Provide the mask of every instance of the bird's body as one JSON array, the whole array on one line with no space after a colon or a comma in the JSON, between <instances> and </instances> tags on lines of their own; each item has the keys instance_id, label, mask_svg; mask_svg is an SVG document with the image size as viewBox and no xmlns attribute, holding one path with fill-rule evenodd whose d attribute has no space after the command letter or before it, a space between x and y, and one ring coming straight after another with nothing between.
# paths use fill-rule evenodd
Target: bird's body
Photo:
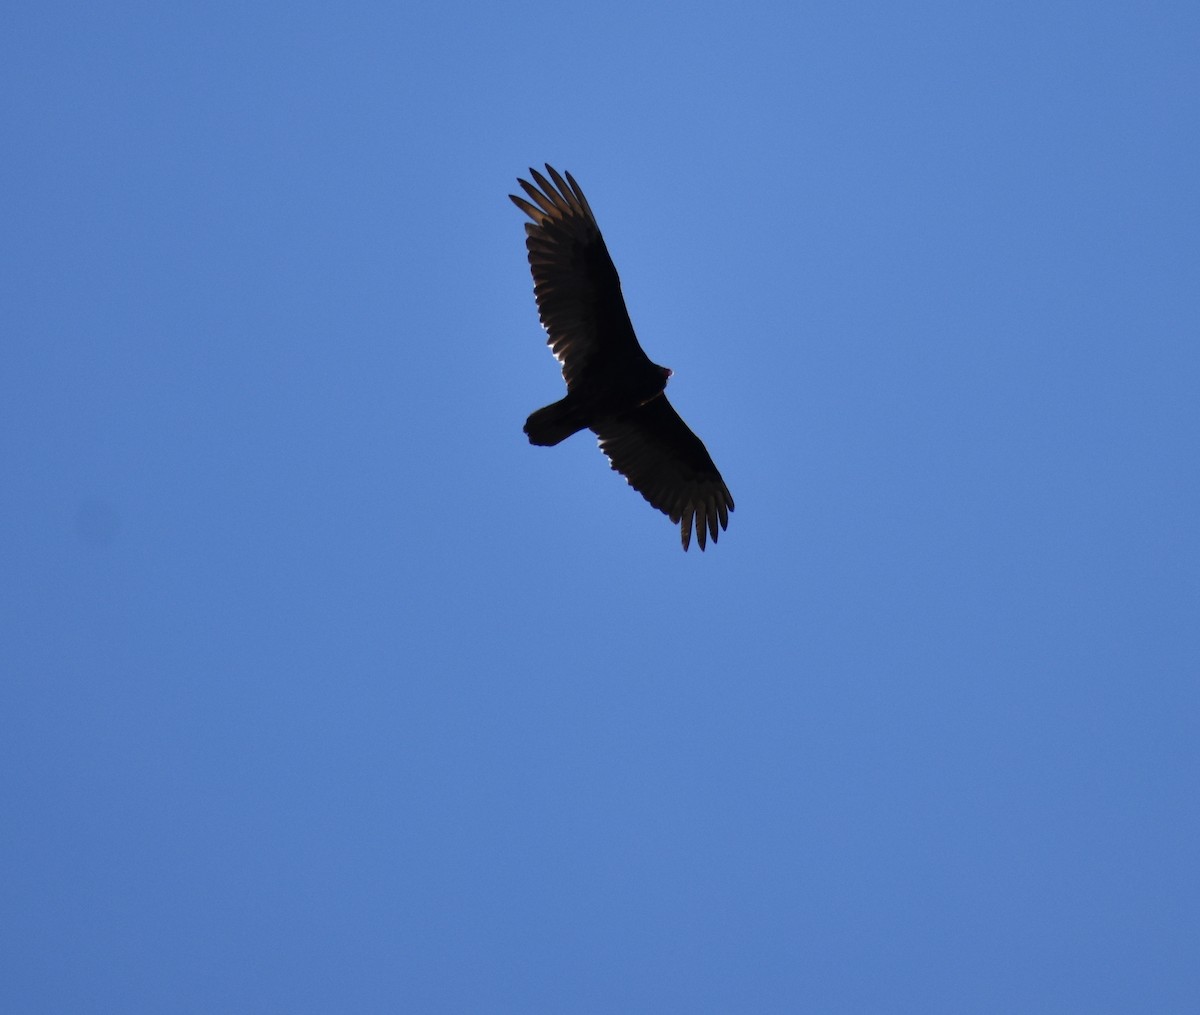
<instances>
[{"instance_id":1,"label":"bird's body","mask_svg":"<svg viewBox=\"0 0 1200 1015\"><path fill-rule=\"evenodd\" d=\"M650 361L638 342L624 303L617 273L584 194L569 173L564 178L547 165L553 184L534 169L530 171L537 185L518 180L531 201L510 194L512 201L533 220L526 225L528 255L540 317L568 388L564 398L531 414L524 427L531 443L551 447L584 428L594 431L611 463L648 502L680 524L683 548L688 549L694 520L699 548L726 526L734 501L706 450L667 401L665 387L671 371Z\"/></svg>"},{"instance_id":2,"label":"bird's body","mask_svg":"<svg viewBox=\"0 0 1200 1015\"><path fill-rule=\"evenodd\" d=\"M587 372L575 391L569 391L566 397L531 414L523 428L533 445L553 446L582 429L591 427L602 420L618 416L633 406L640 406L663 393L670 373L667 369L650 364L653 370L633 372L627 375L618 370L599 365Z\"/></svg>"}]
</instances>

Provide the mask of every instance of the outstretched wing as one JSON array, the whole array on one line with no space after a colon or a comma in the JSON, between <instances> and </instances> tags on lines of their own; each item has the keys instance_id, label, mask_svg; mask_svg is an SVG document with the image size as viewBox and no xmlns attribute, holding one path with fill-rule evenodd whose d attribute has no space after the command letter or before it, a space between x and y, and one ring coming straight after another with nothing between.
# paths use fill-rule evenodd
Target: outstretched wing
<instances>
[{"instance_id":1,"label":"outstretched wing","mask_svg":"<svg viewBox=\"0 0 1200 1015\"><path fill-rule=\"evenodd\" d=\"M707 535L717 542L719 529L727 529L728 513L734 509L734 500L703 444L683 421L663 394L633 409L594 425L601 447L611 463L650 504L680 524L683 549L689 548L694 519L699 549L705 549Z\"/></svg>"},{"instance_id":2,"label":"outstretched wing","mask_svg":"<svg viewBox=\"0 0 1200 1015\"><path fill-rule=\"evenodd\" d=\"M527 250L541 323L547 332L549 345L560 363L569 390L590 363L629 356L646 360L636 338L620 289L619 277L583 192L568 172L565 179L547 164L552 183L534 169L529 170L537 186L520 178L519 183L532 202L511 194L510 199L533 220L525 225Z\"/></svg>"}]
</instances>

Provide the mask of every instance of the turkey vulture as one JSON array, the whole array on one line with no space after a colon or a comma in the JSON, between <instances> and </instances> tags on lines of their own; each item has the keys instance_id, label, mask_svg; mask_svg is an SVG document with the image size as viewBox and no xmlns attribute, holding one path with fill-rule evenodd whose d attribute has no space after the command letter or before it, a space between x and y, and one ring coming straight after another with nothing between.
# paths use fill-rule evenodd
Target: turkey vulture
<instances>
[{"instance_id":1,"label":"turkey vulture","mask_svg":"<svg viewBox=\"0 0 1200 1015\"><path fill-rule=\"evenodd\" d=\"M532 221L525 224L526 243L540 319L567 386L566 397L531 414L523 427L532 445L553 446L582 429L592 429L611 464L653 506L681 525L682 546L688 550L694 521L699 548L704 551L708 534L715 543L735 503L706 449L669 403L664 390L672 371L649 361L637 340L621 292L619 278L587 200L569 172L565 178L547 164L548 180L534 169L529 170L537 185L517 179L530 201L511 194L510 198Z\"/></svg>"}]
</instances>

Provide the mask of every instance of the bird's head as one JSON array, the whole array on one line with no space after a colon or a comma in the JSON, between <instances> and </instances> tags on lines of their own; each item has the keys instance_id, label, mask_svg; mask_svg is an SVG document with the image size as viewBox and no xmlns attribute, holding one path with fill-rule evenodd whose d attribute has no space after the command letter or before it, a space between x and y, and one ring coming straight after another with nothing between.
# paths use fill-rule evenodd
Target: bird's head
<instances>
[{"instance_id":1,"label":"bird's head","mask_svg":"<svg viewBox=\"0 0 1200 1015\"><path fill-rule=\"evenodd\" d=\"M656 366L662 376L664 383L672 376L673 372L671 369L663 366Z\"/></svg>"}]
</instances>

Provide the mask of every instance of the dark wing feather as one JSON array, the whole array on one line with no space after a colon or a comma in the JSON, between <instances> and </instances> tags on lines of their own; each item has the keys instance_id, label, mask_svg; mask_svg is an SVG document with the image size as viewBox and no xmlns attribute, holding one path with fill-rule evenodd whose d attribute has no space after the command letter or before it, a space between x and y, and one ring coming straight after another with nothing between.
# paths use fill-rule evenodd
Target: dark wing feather
<instances>
[{"instance_id":1,"label":"dark wing feather","mask_svg":"<svg viewBox=\"0 0 1200 1015\"><path fill-rule=\"evenodd\" d=\"M531 201L511 194L510 199L533 221L526 224L528 254L541 323L547 332L549 345L560 362L569 391L590 363L629 355L646 360L634 333L620 289L619 278L594 217L581 189L568 172L565 179L547 164L550 181L534 169L529 170L537 186L522 179L519 184Z\"/></svg>"},{"instance_id":2,"label":"dark wing feather","mask_svg":"<svg viewBox=\"0 0 1200 1015\"><path fill-rule=\"evenodd\" d=\"M694 520L699 547L704 551L708 534L716 543L719 529L725 529L735 504L728 489L703 444L681 419L664 395L659 395L640 406L595 425L601 448L617 471L653 506L681 525L681 536L684 549L688 549Z\"/></svg>"}]
</instances>

